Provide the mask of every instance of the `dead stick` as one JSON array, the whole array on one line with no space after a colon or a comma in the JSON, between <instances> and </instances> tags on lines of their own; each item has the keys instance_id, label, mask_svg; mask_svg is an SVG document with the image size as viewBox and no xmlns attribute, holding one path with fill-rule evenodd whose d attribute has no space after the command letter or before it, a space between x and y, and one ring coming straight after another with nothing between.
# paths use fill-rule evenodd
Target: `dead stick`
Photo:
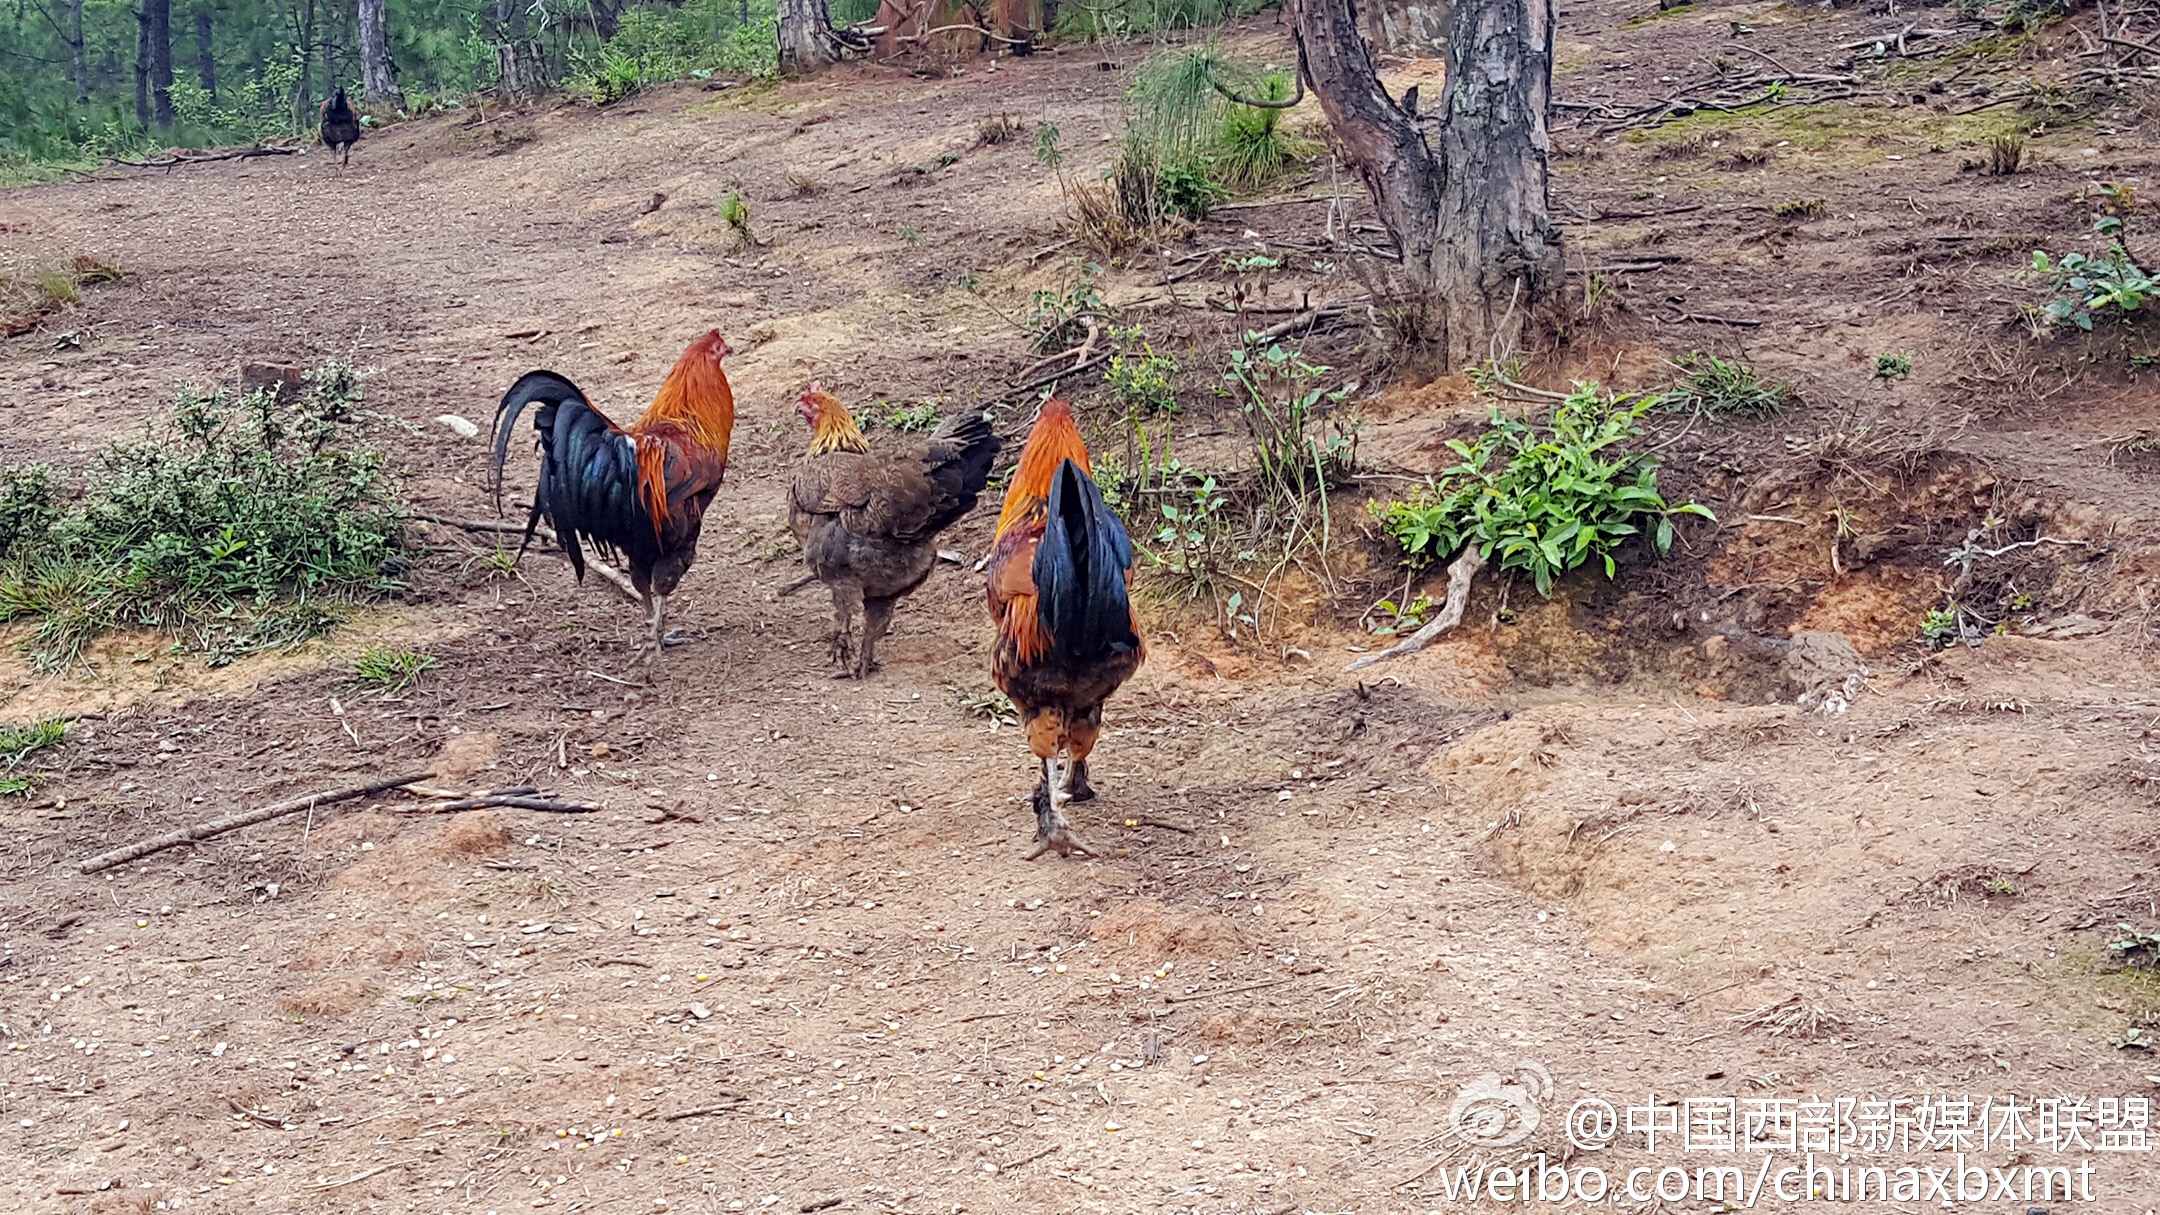
<instances>
[{"instance_id":1,"label":"dead stick","mask_svg":"<svg viewBox=\"0 0 2160 1215\"><path fill-rule=\"evenodd\" d=\"M1216 991L1196 993L1188 995L1165 997L1165 1003L1175 1004L1245 993L1274 987L1293 982L1288 978L1279 978Z\"/></svg>"},{"instance_id":2,"label":"dead stick","mask_svg":"<svg viewBox=\"0 0 2160 1215\"><path fill-rule=\"evenodd\" d=\"M105 853L81 862L79 872L86 874L95 873L161 851L202 840L289 814L400 788L428 779L433 773L423 772L333 792L307 795L258 809L195 825Z\"/></svg>"},{"instance_id":3,"label":"dead stick","mask_svg":"<svg viewBox=\"0 0 2160 1215\"><path fill-rule=\"evenodd\" d=\"M435 814L490 807L502 807L561 813L592 813L602 809L597 805L571 802L526 795L479 795L439 804L417 807L408 812Z\"/></svg>"},{"instance_id":4,"label":"dead stick","mask_svg":"<svg viewBox=\"0 0 2160 1215\"><path fill-rule=\"evenodd\" d=\"M1448 567L1448 591L1444 607L1438 615L1409 638L1380 652L1363 656L1349 665L1345 670L1354 671L1423 649L1442 633L1458 625L1464 615L1474 575L1486 560L1475 543L1470 543Z\"/></svg>"},{"instance_id":5,"label":"dead stick","mask_svg":"<svg viewBox=\"0 0 2160 1215\"><path fill-rule=\"evenodd\" d=\"M705 1106L663 1115L662 1121L677 1121L705 1115L729 1112L740 1108L748 1103L748 1098L737 1094L722 1094L735 1098L730 1104Z\"/></svg>"}]
</instances>

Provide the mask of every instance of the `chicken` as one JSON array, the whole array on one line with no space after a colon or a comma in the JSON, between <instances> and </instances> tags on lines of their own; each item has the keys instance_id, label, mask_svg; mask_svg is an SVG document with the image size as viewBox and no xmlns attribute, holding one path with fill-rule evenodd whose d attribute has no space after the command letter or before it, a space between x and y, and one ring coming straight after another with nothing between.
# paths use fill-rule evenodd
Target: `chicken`
<instances>
[{"instance_id":1,"label":"chicken","mask_svg":"<svg viewBox=\"0 0 2160 1215\"><path fill-rule=\"evenodd\" d=\"M666 601L692 563L705 512L725 476L734 415L732 391L720 364L731 348L716 329L695 340L674 365L648 410L631 427L618 427L599 413L572 382L548 370L529 371L512 386L497 409L491 471L499 510L507 448L522 410L535 402L534 427L541 456L539 477L524 542L528 545L544 514L581 582L586 568L581 542L626 562L633 586L646 604L649 636L639 648L649 672L666 643Z\"/></svg>"},{"instance_id":2,"label":"chicken","mask_svg":"<svg viewBox=\"0 0 2160 1215\"><path fill-rule=\"evenodd\" d=\"M1100 733L1104 701L1138 670L1146 655L1129 597L1133 552L1126 530L1091 478L1088 455L1068 404L1054 397L1044 403L1009 484L997 529L988 577L988 607L998 629L992 659L992 677L1015 705L1042 773L1031 802L1037 821L1036 845L1027 860L1054 850L1061 856L1090 853L1072 834L1062 812L1063 803L1093 798L1086 765Z\"/></svg>"},{"instance_id":3,"label":"chicken","mask_svg":"<svg viewBox=\"0 0 2160 1215\"><path fill-rule=\"evenodd\" d=\"M1000 444L980 410L948 417L926 442L887 454L873 454L846 406L814 382L800 398L799 412L813 430L805 461L796 475L789 499L789 523L812 574L831 590L835 620L830 654L838 676L866 677L875 668L875 645L888 630L897 600L921 586L936 563L936 536L974 508ZM862 616L860 640L854 637L854 617Z\"/></svg>"},{"instance_id":4,"label":"chicken","mask_svg":"<svg viewBox=\"0 0 2160 1215\"><path fill-rule=\"evenodd\" d=\"M345 89L341 88L322 108L320 134L323 144L339 154L341 166L348 163L350 148L361 137L361 125L358 116L351 106Z\"/></svg>"}]
</instances>

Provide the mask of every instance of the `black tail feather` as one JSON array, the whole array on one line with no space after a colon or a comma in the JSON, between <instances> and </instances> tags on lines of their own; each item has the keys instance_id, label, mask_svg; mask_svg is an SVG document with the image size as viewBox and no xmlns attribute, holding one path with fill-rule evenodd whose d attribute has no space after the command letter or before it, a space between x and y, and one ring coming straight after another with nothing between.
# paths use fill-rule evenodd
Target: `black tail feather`
<instances>
[{"instance_id":1,"label":"black tail feather","mask_svg":"<svg viewBox=\"0 0 2160 1215\"><path fill-rule=\"evenodd\" d=\"M932 476L951 501L949 507L930 522L930 531L941 530L973 510L988 480L991 468L1001 444L986 416L980 410L948 417L932 435L928 451L933 465Z\"/></svg>"},{"instance_id":2,"label":"black tail feather","mask_svg":"<svg viewBox=\"0 0 2160 1215\"><path fill-rule=\"evenodd\" d=\"M1044 529L1032 569L1042 623L1060 657L1073 662L1088 662L1136 649L1140 642L1132 627L1126 579L1134 557L1126 530L1091 478L1069 459L1062 462L1052 478Z\"/></svg>"},{"instance_id":3,"label":"black tail feather","mask_svg":"<svg viewBox=\"0 0 2160 1215\"><path fill-rule=\"evenodd\" d=\"M511 436L526 405L537 405L533 420L540 451L540 468L525 537L528 546L542 517L549 519L562 550L581 580L586 566L582 542L596 545L603 553L628 552L635 567L643 569L658 547L651 516L639 496L635 447L586 401L580 390L566 378L549 371L533 371L520 378L498 405L490 469L492 488L500 511L503 475Z\"/></svg>"}]
</instances>

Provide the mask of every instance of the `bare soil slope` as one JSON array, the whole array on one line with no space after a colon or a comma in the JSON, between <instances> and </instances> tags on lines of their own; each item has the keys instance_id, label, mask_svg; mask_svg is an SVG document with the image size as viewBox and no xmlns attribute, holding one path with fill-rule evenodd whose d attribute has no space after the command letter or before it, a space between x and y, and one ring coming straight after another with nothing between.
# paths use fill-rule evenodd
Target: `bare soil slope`
<instances>
[{"instance_id":1,"label":"bare soil slope","mask_svg":"<svg viewBox=\"0 0 2160 1215\"><path fill-rule=\"evenodd\" d=\"M2160 692L2151 663L2152 467L2111 452L2155 423L2151 379L2099 345L2037 345L2011 326L2029 247L2069 247L2089 222L2080 187L2152 173L2155 141L2112 111L2043 123L2015 177L1960 171L1985 136L1955 112L2058 62L1994 58L1932 95L1959 64L1916 57L1917 104L1872 75L1860 101L1604 131L1732 52L1730 22L1797 72L1826 71L1909 16L1741 4L1656 18L1603 1L1564 16L1562 98L1594 109L1561 130L1560 205L1577 255L1624 299L1531 369L1650 386L1683 350L1741 351L1801 386L1802 404L1759 424L1659 423L1672 485L1719 510L1670 561L1539 604L1525 586L1480 591L1465 634L1360 681L1338 672L1359 635L1332 609L1235 645L1178 616L1112 714L1084 830L1102 858L1026 865L1025 744L955 702L988 686L979 584L950 564L903 607L871 681L825 678L823 596L775 597L797 575L780 517L799 389L814 374L851 397L979 399L1027 362L1016 330L987 306L1063 280L1058 184L1024 139L978 145L981 118L1055 122L1083 172L1107 153L1127 50L1069 49L937 81L857 66L805 83L423 122L369 135L344 171L320 155L133 174L0 196L0 260L96 253L130 275L0 350L0 426L9 456L77 466L160 410L179 380L230 381L241 361L353 357L422 511L484 516L483 448L432 419L486 416L519 371L549 365L627 415L691 335L718 324L738 346L736 458L675 611L689 634L650 688L617 683L637 612L544 552L493 582L471 533L416 523L435 551L410 599L365 616L315 650L208 671L141 638L102 648L95 673L43 680L0 658L4 717L85 709L39 798L12 803L0 918L0 1205L16 1211L687 1210L1386 1212L1435 1210L1449 1104L1470 1078L1535 1061L1561 1090L1530 1146L1561 1146L1559 1111L1576 1098L2152 1094L2140 1036L2160 993L2108 959L2115 924L2160 925L2150 833ZM275 823L86 879L73 865L101 848L242 807L433 765L455 786L533 784L605 804L605 814L409 816L398 800ZM1972 528L1996 541L2053 536L1975 575L2026 606L2006 635L1929 656L1909 640ZM1375 465L1420 473L1485 409L1467 382L1446 379L1362 401ZM1110 293L1212 361L1238 318L1178 307L1229 289L1146 260L1111 269ZM341 658L385 638L436 654L443 666L393 700L353 697ZM1324 206L1223 212L1197 247L1318 240ZM2097 1210L2140 1211L2160 1170L2136 1154L2099 1158ZM740 187L760 245L740 246L711 205ZM1310 268L1271 298L1348 291L1344 276ZM1878 383L1876 353L1913 349L1911 378ZM1354 329L1313 340L1347 367L1362 359ZM979 553L991 523L982 511L950 543ZM1371 588L1399 578L1365 549Z\"/></svg>"}]
</instances>

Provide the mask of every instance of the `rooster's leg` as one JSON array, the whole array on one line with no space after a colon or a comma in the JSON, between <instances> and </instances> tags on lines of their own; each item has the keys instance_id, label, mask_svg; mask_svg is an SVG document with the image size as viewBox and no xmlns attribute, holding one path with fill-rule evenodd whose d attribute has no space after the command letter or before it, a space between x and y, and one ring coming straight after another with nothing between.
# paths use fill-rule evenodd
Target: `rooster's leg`
<instances>
[{"instance_id":1,"label":"rooster's leg","mask_svg":"<svg viewBox=\"0 0 2160 1215\"><path fill-rule=\"evenodd\" d=\"M857 678L866 678L877 665L874 658L876 644L889 630L895 606L894 599L865 599L862 635L854 671Z\"/></svg>"},{"instance_id":2,"label":"rooster's leg","mask_svg":"<svg viewBox=\"0 0 2160 1215\"><path fill-rule=\"evenodd\" d=\"M666 645L666 595L652 595L650 625L648 666L656 665Z\"/></svg>"},{"instance_id":3,"label":"rooster's leg","mask_svg":"<svg viewBox=\"0 0 2160 1215\"><path fill-rule=\"evenodd\" d=\"M1032 860L1049 851L1055 851L1062 857L1095 855L1073 835L1059 808L1062 803L1070 799L1069 784L1071 773L1070 762L1061 764L1052 757L1042 760L1042 779L1034 791L1032 806L1039 822L1035 847L1025 859Z\"/></svg>"},{"instance_id":4,"label":"rooster's leg","mask_svg":"<svg viewBox=\"0 0 2160 1215\"><path fill-rule=\"evenodd\" d=\"M829 657L834 667L833 677L844 678L856 673L856 645L852 635L855 617L863 610L863 598L860 586L837 584L832 587L834 627Z\"/></svg>"}]
</instances>

